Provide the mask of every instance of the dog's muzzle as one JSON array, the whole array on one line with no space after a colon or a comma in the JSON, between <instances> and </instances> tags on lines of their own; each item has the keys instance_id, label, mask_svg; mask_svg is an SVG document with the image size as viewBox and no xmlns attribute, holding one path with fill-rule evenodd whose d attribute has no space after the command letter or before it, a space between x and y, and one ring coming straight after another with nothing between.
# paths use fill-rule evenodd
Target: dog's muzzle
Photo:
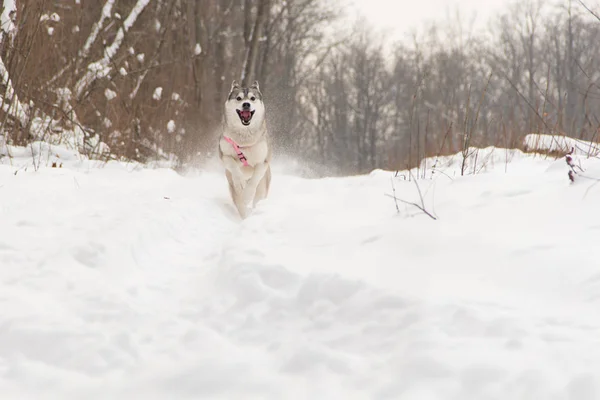
<instances>
[{"instance_id":1,"label":"dog's muzzle","mask_svg":"<svg viewBox=\"0 0 600 400\"><path fill-rule=\"evenodd\" d=\"M253 116L255 111L247 109L242 109L244 110L236 110L241 121L243 125L249 125Z\"/></svg>"}]
</instances>

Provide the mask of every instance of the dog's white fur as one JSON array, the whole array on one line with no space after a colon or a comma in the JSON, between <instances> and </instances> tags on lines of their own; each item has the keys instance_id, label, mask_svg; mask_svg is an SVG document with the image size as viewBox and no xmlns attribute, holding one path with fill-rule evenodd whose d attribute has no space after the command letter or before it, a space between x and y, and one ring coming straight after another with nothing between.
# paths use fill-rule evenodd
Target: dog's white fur
<instances>
[{"instance_id":1,"label":"dog's white fur","mask_svg":"<svg viewBox=\"0 0 600 400\"><path fill-rule=\"evenodd\" d=\"M237 82L233 81L228 98L224 105L223 128L219 143L219 156L224 166L232 199L242 219L248 217L250 202L254 208L258 202L268 196L271 178L271 171L270 167L271 155L270 141L266 124L266 115L261 93L257 82L248 88L242 88ZM249 124L244 125L238 113L244 103L250 103L250 109L253 113ZM248 166L244 166L238 157L233 145L225 140L225 136L231 138L240 148L247 160Z\"/></svg>"}]
</instances>

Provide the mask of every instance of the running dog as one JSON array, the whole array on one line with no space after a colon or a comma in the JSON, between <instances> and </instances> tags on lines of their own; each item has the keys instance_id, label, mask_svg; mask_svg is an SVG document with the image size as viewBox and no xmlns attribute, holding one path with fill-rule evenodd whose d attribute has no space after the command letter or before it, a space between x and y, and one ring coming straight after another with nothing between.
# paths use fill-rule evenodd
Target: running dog
<instances>
[{"instance_id":1,"label":"running dog","mask_svg":"<svg viewBox=\"0 0 600 400\"><path fill-rule=\"evenodd\" d=\"M271 145L266 123L266 116L262 93L256 80L249 88L242 87L234 79L227 99L224 105L224 113L222 123L222 134L219 141L219 157L224 166L232 199L242 219L246 218L250 212L250 208L254 208L258 202L266 198L269 191L271 176L270 164L271 158Z\"/></svg>"}]
</instances>

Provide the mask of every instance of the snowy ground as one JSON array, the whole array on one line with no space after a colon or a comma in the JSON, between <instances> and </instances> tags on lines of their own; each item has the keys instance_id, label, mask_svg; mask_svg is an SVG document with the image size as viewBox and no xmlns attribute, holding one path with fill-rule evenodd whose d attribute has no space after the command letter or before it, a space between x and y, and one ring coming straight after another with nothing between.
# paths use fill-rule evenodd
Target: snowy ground
<instances>
[{"instance_id":1,"label":"snowy ground","mask_svg":"<svg viewBox=\"0 0 600 400\"><path fill-rule=\"evenodd\" d=\"M401 204L399 215L391 198L391 172L376 171L368 176L307 180L285 172L282 164L275 165L271 195L248 220L241 222L231 207L222 172L211 170L182 176L165 169L144 169L128 164L83 162L61 149L59 159L54 156L37 157L42 166L36 173L26 151L15 151L11 166L6 156L0 166L0 387L2 399L396 399L424 400L547 399L591 400L600 398L600 259L600 185L582 177L570 185L565 162L515 153L506 164L507 151L497 149L491 157L478 157L488 167L471 176L457 177L457 162L419 183L429 210L440 218L436 222L412 207ZM397 197L412 201L418 199L415 184L395 179ZM582 159L586 177L600 177L600 159ZM64 168L45 167L58 160Z\"/></svg>"}]
</instances>

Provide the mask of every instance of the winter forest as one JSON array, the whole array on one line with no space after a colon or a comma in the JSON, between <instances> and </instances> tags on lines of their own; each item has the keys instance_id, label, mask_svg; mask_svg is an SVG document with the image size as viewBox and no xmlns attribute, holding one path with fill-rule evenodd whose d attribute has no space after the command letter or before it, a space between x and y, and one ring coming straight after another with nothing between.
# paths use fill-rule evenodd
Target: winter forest
<instances>
[{"instance_id":1,"label":"winter forest","mask_svg":"<svg viewBox=\"0 0 600 400\"><path fill-rule=\"evenodd\" d=\"M272 400L600 400L600 263L598 249L600 223L600 0L115 0L0 0L0 400L194 400L251 399ZM452 2L487 14L485 19L463 9L449 9Z\"/></svg>"},{"instance_id":2,"label":"winter forest","mask_svg":"<svg viewBox=\"0 0 600 400\"><path fill-rule=\"evenodd\" d=\"M457 18L426 26L398 43L384 44L384 34L361 20L349 25L338 5L326 0L102 0L5 0L2 16L0 71L3 91L0 144L25 145L35 140L73 144L91 157L142 161L166 160L178 166L198 162L214 153L224 99L232 79L259 80L269 115L269 126L279 150L320 166L330 174L364 173L375 168L398 169L416 166L425 156L454 153L470 146L521 148L523 136L531 132L559 134L597 142L600 123L600 21L584 3L569 0L546 2L535 0L517 1L490 20L485 31L472 31L468 18Z\"/></svg>"}]
</instances>

